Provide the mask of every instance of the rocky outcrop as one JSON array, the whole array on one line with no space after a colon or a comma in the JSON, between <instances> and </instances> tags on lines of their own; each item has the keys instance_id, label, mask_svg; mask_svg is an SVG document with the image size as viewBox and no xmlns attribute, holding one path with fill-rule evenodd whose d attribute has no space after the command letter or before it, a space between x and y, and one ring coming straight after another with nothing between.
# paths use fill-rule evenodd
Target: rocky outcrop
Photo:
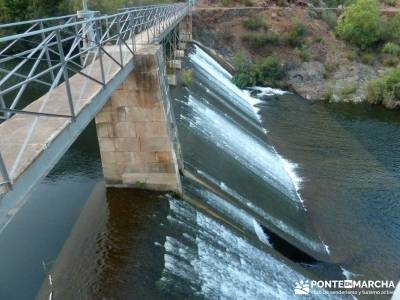
<instances>
[{"instance_id":1,"label":"rocky outcrop","mask_svg":"<svg viewBox=\"0 0 400 300\"><path fill-rule=\"evenodd\" d=\"M375 78L379 75L380 71L371 66L366 65L356 62L352 62L345 65L338 66L338 69L334 71L327 70L323 64L317 61L305 62L294 68L288 71L287 82L286 82L290 89L306 99L311 100L318 100L327 99L332 102L338 102L342 101L358 103L363 101L365 92L365 86L368 81Z\"/></svg>"},{"instance_id":2,"label":"rocky outcrop","mask_svg":"<svg viewBox=\"0 0 400 300\"><path fill-rule=\"evenodd\" d=\"M286 82L290 89L305 98L311 100L322 99L325 91L325 81L324 77L326 72L324 65L319 62L314 61L310 62L305 62L298 66L288 71L288 78Z\"/></svg>"}]
</instances>

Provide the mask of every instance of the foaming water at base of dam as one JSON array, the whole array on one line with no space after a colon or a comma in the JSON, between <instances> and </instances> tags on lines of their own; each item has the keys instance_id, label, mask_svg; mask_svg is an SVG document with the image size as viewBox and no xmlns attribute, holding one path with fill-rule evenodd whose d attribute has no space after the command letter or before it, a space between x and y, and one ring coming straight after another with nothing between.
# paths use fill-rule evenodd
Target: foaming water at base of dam
<instances>
[{"instance_id":1,"label":"foaming water at base of dam","mask_svg":"<svg viewBox=\"0 0 400 300\"><path fill-rule=\"evenodd\" d=\"M168 220L179 228L179 234L167 237L164 244L165 252L164 256L165 266L161 280L161 285L177 298L190 292L195 295L209 299L291 299L293 295L293 283L308 280L302 274L284 263L277 257L267 252L261 247L253 246L245 236L241 236L222 225L205 214L198 211L186 203L169 198L170 210ZM309 299L335 299L328 295L310 295ZM176 286L176 277L185 281L182 286Z\"/></svg>"}]
</instances>

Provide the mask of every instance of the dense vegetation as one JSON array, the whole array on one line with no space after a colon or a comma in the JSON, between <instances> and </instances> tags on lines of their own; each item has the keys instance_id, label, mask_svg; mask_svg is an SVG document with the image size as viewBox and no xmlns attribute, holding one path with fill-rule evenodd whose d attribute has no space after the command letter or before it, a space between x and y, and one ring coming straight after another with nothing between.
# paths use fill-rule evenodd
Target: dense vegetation
<instances>
[{"instance_id":1,"label":"dense vegetation","mask_svg":"<svg viewBox=\"0 0 400 300\"><path fill-rule=\"evenodd\" d=\"M82 0L0 0L0 23L9 22L49 16L64 15L62 14L72 13L82 9ZM139 5L159 3L175 2L177 1L163 0L88 0L89 9L96 10L106 13L115 12L118 8Z\"/></svg>"},{"instance_id":2,"label":"dense vegetation","mask_svg":"<svg viewBox=\"0 0 400 300\"><path fill-rule=\"evenodd\" d=\"M338 36L362 48L367 48L377 43L382 37L382 33L381 22L378 8L376 2L373 0L358 0L357 2L347 7L344 13L339 20L336 29Z\"/></svg>"},{"instance_id":3,"label":"dense vegetation","mask_svg":"<svg viewBox=\"0 0 400 300\"><path fill-rule=\"evenodd\" d=\"M400 14L396 14L394 17L387 19L383 19L379 11L377 2L374 0L357 0L346 8L343 14L339 19L336 26L336 32L339 37L363 49L370 49L376 48L386 42L396 43L400 42Z\"/></svg>"},{"instance_id":4,"label":"dense vegetation","mask_svg":"<svg viewBox=\"0 0 400 300\"><path fill-rule=\"evenodd\" d=\"M239 52L234 59L234 65L236 72L232 80L238 87L243 88L251 86L261 85L262 86L266 85L274 87L279 86L280 80L282 80L285 74L283 66L280 64L274 56L267 57L260 61L253 63L250 60L243 52Z\"/></svg>"},{"instance_id":5,"label":"dense vegetation","mask_svg":"<svg viewBox=\"0 0 400 300\"><path fill-rule=\"evenodd\" d=\"M367 86L366 95L366 100L373 104L379 104L386 101L386 106L394 105L396 101L400 101L400 69L393 69L385 74L380 78L370 81Z\"/></svg>"}]
</instances>

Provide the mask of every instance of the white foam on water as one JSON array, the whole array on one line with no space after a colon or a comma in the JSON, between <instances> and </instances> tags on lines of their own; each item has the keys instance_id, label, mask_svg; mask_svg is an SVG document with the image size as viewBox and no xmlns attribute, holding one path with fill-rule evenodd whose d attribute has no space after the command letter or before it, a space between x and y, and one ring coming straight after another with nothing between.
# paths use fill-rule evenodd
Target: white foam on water
<instances>
[{"instance_id":1,"label":"white foam on water","mask_svg":"<svg viewBox=\"0 0 400 300\"><path fill-rule=\"evenodd\" d=\"M344 267L340 266L341 271L342 269L342 273L346 278L347 279L351 280L350 279L360 276L359 275L359 274L346 270Z\"/></svg>"},{"instance_id":2,"label":"white foam on water","mask_svg":"<svg viewBox=\"0 0 400 300\"><path fill-rule=\"evenodd\" d=\"M229 154L235 160L241 163L245 167L277 189L286 195L296 203L303 207L302 201L297 190L298 186L298 181L294 181L294 177L287 170L294 172L295 166L289 168L291 163L285 159L284 163L276 151L276 150L240 127L234 121L212 109L191 95L189 95L187 104L191 109L191 115L186 116L181 115L182 120L186 121L196 134L200 134L214 144L219 148Z\"/></svg>"},{"instance_id":3,"label":"white foam on water","mask_svg":"<svg viewBox=\"0 0 400 300\"><path fill-rule=\"evenodd\" d=\"M265 233L259 223L254 219L253 218L253 222L254 230L256 234L260 241L261 241L267 245L270 246L272 246L270 240L269 241L269 236Z\"/></svg>"},{"instance_id":4,"label":"white foam on water","mask_svg":"<svg viewBox=\"0 0 400 300\"><path fill-rule=\"evenodd\" d=\"M213 193L207 190L203 189L196 189L196 192L201 195L201 199L216 211L220 214L224 216L229 216L230 220L235 222L235 224L239 225L248 232L254 232L260 241L264 243L269 246L271 246L267 235L263 231L261 227L256 220L247 213L242 209L238 208L224 199Z\"/></svg>"},{"instance_id":5,"label":"white foam on water","mask_svg":"<svg viewBox=\"0 0 400 300\"><path fill-rule=\"evenodd\" d=\"M306 247L313 250L313 251L325 254L330 254L326 252L326 245L313 240L312 240L297 230L297 229L290 226L281 220L272 216L262 209L258 207L253 203L244 197L236 191L223 182L220 182L205 172L201 170L197 170L198 175L199 174L214 184L219 186L221 190L225 192L233 198L240 202L242 204L248 207L251 211L259 216L267 222L273 225L283 232L287 234L304 245Z\"/></svg>"},{"instance_id":6,"label":"white foam on water","mask_svg":"<svg viewBox=\"0 0 400 300\"><path fill-rule=\"evenodd\" d=\"M194 235L196 246L190 246L172 237L167 237L165 244L165 264L161 281L171 290L182 288L177 285L176 277L180 278L194 295L207 299L293 299L295 282L310 280L270 254L259 249L243 238L235 234L226 227L220 224L206 215L195 210L186 203L181 202L177 204L177 199L169 199L171 212L176 217L181 213L185 214L181 218L193 217L185 221L192 223L190 227L198 228ZM337 299L341 296L333 295L321 295L309 295L306 299ZM176 212L175 207L180 207Z\"/></svg>"},{"instance_id":7,"label":"white foam on water","mask_svg":"<svg viewBox=\"0 0 400 300\"><path fill-rule=\"evenodd\" d=\"M288 94L289 92L275 88L265 87L254 86L247 89L252 90L259 92L257 94L257 96L266 96L281 95Z\"/></svg>"},{"instance_id":8,"label":"white foam on water","mask_svg":"<svg viewBox=\"0 0 400 300\"><path fill-rule=\"evenodd\" d=\"M299 192L302 186L303 180L296 172L296 170L298 167L298 165L284 158L279 154L277 153L278 158L280 159L283 165L283 166L287 173L290 177L295 187L297 195L299 199L302 203L303 207L306 211L306 207L304 206L304 202Z\"/></svg>"},{"instance_id":9,"label":"white foam on water","mask_svg":"<svg viewBox=\"0 0 400 300\"><path fill-rule=\"evenodd\" d=\"M330 255L331 253L328 245L327 245L323 242L322 242L325 248L327 254Z\"/></svg>"}]
</instances>

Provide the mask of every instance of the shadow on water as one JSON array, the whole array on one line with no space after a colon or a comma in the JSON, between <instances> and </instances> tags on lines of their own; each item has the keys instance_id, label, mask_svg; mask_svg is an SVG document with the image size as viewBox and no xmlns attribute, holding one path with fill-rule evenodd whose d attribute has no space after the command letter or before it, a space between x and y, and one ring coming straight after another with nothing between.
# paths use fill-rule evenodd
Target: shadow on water
<instances>
[{"instance_id":1,"label":"shadow on water","mask_svg":"<svg viewBox=\"0 0 400 300\"><path fill-rule=\"evenodd\" d=\"M168 202L160 197L159 193L125 189L111 189L105 190L103 183L99 183L89 199L80 217L58 257L57 262L52 271L55 293L55 299L161 299L159 292L155 287L155 282L160 278L163 265L163 254L162 247L166 236L160 223L165 223L168 210ZM39 299L47 299L49 292L48 282L45 281L37 297Z\"/></svg>"},{"instance_id":2,"label":"shadow on water","mask_svg":"<svg viewBox=\"0 0 400 300\"><path fill-rule=\"evenodd\" d=\"M94 186L102 177L100 165L98 148L94 123L91 123L67 152L46 178L34 189L24 205L19 211L0 236L0 299L9 299L18 300L33 299L45 277L42 264L42 260L47 264L47 268L51 268L52 264L68 236Z\"/></svg>"}]
</instances>

